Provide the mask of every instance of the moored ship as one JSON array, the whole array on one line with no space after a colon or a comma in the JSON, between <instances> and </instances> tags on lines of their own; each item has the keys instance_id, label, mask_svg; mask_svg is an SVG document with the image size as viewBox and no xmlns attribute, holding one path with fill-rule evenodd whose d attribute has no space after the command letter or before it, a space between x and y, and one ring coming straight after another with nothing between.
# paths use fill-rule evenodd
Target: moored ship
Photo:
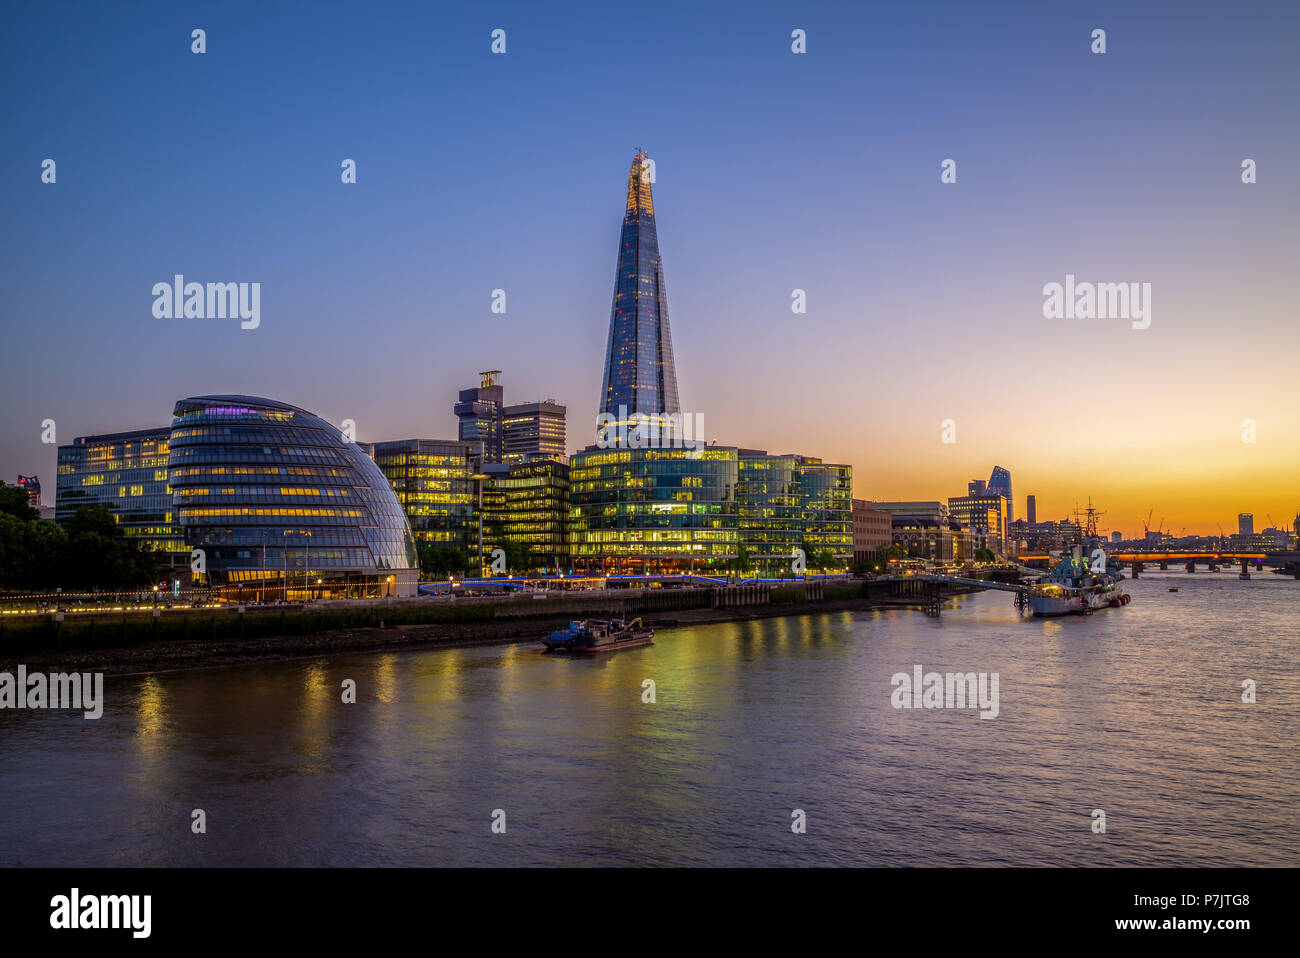
<instances>
[{"instance_id":1,"label":"moored ship","mask_svg":"<svg viewBox=\"0 0 1300 958\"><path fill-rule=\"evenodd\" d=\"M620 619L596 619L572 621L566 629L553 632L543 642L546 652L567 652L571 654L593 654L648 645L653 645L654 630L643 624L639 617L626 622Z\"/></svg>"},{"instance_id":2,"label":"moored ship","mask_svg":"<svg viewBox=\"0 0 1300 958\"><path fill-rule=\"evenodd\" d=\"M1083 558L1080 549L1076 547L1052 568L1047 576L1030 587L1028 594L1030 608L1035 616L1052 616L1072 614L1084 614L1104 608L1121 606L1130 602L1130 596L1124 591L1122 575L1110 568L1105 553L1099 549L1094 550L1090 559Z\"/></svg>"}]
</instances>

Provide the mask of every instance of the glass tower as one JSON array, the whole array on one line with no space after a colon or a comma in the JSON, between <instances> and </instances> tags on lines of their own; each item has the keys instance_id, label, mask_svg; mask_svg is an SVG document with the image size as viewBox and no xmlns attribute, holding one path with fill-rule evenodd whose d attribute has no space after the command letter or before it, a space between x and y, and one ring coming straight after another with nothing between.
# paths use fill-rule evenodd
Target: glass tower
<instances>
[{"instance_id":1,"label":"glass tower","mask_svg":"<svg viewBox=\"0 0 1300 958\"><path fill-rule=\"evenodd\" d=\"M668 415L681 412L680 408L667 307L666 289L657 239L649 161L645 153L638 149L629 172L626 203L617 266L600 405L600 411L621 420L624 414Z\"/></svg>"},{"instance_id":2,"label":"glass tower","mask_svg":"<svg viewBox=\"0 0 1300 958\"><path fill-rule=\"evenodd\" d=\"M1011 475L1005 467L995 466L992 471L987 487L988 492L1002 495L1007 501L1007 522L1014 520L1013 507L1013 497Z\"/></svg>"}]
</instances>

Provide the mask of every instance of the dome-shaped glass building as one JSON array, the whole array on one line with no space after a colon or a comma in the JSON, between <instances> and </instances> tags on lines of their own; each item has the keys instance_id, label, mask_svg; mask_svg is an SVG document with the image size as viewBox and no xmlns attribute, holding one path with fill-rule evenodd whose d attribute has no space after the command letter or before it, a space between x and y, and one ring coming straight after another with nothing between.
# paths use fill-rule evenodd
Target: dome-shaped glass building
<instances>
[{"instance_id":1,"label":"dome-shaped glass building","mask_svg":"<svg viewBox=\"0 0 1300 958\"><path fill-rule=\"evenodd\" d=\"M304 409L267 399L237 395L193 397L176 402L169 444L168 478L173 505L187 544L202 551L208 582L231 597L298 600L320 596L415 595L418 569L417 554L408 521L391 485L370 456L333 426Z\"/></svg>"}]
</instances>

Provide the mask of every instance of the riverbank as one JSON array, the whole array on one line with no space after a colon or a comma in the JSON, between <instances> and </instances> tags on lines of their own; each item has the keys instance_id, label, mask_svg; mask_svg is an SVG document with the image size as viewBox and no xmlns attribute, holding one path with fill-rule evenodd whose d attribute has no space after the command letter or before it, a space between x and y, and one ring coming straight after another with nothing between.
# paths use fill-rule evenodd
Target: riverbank
<instances>
[{"instance_id":1,"label":"riverbank","mask_svg":"<svg viewBox=\"0 0 1300 958\"><path fill-rule=\"evenodd\" d=\"M253 664L294 659L377 652L512 643L537 644L552 631L568 623L567 615L541 615L506 617L465 624L409 624L337 629L312 633L224 639L206 638L170 639L125 646L34 650L23 653L0 652L0 671L10 671L21 663L30 671L88 671L124 675ZM913 602L894 599L859 597L749 606L684 609L643 616L660 633L678 627L782 617L816 615L844 611L867 611L883 608L921 608ZM952 590L951 596L973 590Z\"/></svg>"}]
</instances>

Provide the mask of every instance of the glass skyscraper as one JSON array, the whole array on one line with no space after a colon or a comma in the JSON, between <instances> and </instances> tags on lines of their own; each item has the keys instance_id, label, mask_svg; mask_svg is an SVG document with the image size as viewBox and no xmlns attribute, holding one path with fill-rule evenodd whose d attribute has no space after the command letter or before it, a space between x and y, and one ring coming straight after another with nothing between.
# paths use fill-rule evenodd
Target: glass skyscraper
<instances>
[{"instance_id":1,"label":"glass skyscraper","mask_svg":"<svg viewBox=\"0 0 1300 958\"><path fill-rule=\"evenodd\" d=\"M666 288L659 250L648 159L645 153L638 149L629 172L626 205L618 257L608 341L599 410L617 418L622 412L667 415L681 412L668 317Z\"/></svg>"},{"instance_id":2,"label":"glass skyscraper","mask_svg":"<svg viewBox=\"0 0 1300 958\"><path fill-rule=\"evenodd\" d=\"M994 466L987 487L988 492L1002 495L1007 501L1006 513L1008 523L1014 519L1013 496L1011 476L1008 470L1001 466Z\"/></svg>"}]
</instances>

